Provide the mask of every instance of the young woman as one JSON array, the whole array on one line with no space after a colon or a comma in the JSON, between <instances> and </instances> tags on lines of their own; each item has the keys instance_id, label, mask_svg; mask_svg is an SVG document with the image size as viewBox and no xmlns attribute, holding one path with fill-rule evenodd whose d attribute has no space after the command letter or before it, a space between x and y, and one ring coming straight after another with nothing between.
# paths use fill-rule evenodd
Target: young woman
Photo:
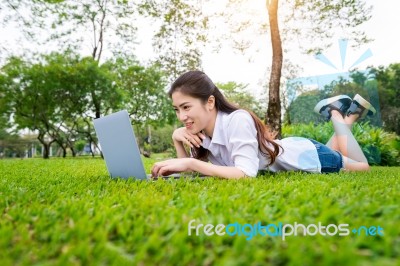
<instances>
[{"instance_id":1,"label":"young woman","mask_svg":"<svg viewBox=\"0 0 400 266\"><path fill-rule=\"evenodd\" d=\"M323 100L318 103L314 110L333 122L335 133L326 145L322 144L310 139L295 137L291 137L278 140L271 139L266 127L253 113L240 109L227 101L208 76L200 71L189 71L181 76L173 83L169 92L177 117L185 126L175 130L172 137L178 158L155 163L152 169L152 176L168 175L173 173L191 171L198 172L204 175L228 178L256 177L258 170L281 171L286 171L290 170L317 173L325 173L338 172L342 169L353 171L364 171L369 170L368 162L361 149L351 132L351 126L358 119L375 113L375 108L358 94L352 100L349 96L342 95ZM186 153L185 145L190 146L190 154Z\"/></svg>"}]
</instances>

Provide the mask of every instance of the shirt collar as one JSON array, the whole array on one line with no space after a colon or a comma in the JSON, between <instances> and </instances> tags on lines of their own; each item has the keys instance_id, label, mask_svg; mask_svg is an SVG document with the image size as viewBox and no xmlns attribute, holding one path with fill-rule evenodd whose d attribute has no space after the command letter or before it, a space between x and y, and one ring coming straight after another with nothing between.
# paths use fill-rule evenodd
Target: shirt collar
<instances>
[{"instance_id":1,"label":"shirt collar","mask_svg":"<svg viewBox=\"0 0 400 266\"><path fill-rule=\"evenodd\" d=\"M224 131L223 124L224 118L229 114L219 111L218 111L215 123L212 140L210 137L206 136L206 139L203 140L203 147L207 149L209 146L213 144L226 145L226 140L223 133Z\"/></svg>"}]
</instances>

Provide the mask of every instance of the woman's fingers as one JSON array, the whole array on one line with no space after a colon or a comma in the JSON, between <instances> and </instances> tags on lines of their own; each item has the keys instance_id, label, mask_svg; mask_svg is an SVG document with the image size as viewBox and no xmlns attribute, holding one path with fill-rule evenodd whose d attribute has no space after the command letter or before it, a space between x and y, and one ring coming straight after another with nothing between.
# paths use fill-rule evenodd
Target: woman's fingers
<instances>
[{"instance_id":1,"label":"woman's fingers","mask_svg":"<svg viewBox=\"0 0 400 266\"><path fill-rule=\"evenodd\" d=\"M155 163L152 168L151 171L152 176L156 176L160 175L160 172L162 168L168 165L168 160L164 161L163 161Z\"/></svg>"},{"instance_id":2,"label":"woman's fingers","mask_svg":"<svg viewBox=\"0 0 400 266\"><path fill-rule=\"evenodd\" d=\"M159 176L166 176L170 175L174 173L174 171L171 171L168 166L165 166L161 168L159 172Z\"/></svg>"},{"instance_id":3,"label":"woman's fingers","mask_svg":"<svg viewBox=\"0 0 400 266\"><path fill-rule=\"evenodd\" d=\"M193 160L190 158L181 158L177 159L172 159L160 162L155 163L152 168L152 175L153 177L169 175L175 173L183 172L188 171L192 171L191 165L193 164Z\"/></svg>"},{"instance_id":4,"label":"woman's fingers","mask_svg":"<svg viewBox=\"0 0 400 266\"><path fill-rule=\"evenodd\" d=\"M158 176L158 172L160 167L159 164L161 163L155 163L152 168L151 171L151 173L152 177L156 177Z\"/></svg>"},{"instance_id":5,"label":"woman's fingers","mask_svg":"<svg viewBox=\"0 0 400 266\"><path fill-rule=\"evenodd\" d=\"M192 149L193 147L194 146L199 147L199 145L197 141L196 141L194 137L190 136L188 136L185 138L188 143L188 144Z\"/></svg>"},{"instance_id":6,"label":"woman's fingers","mask_svg":"<svg viewBox=\"0 0 400 266\"><path fill-rule=\"evenodd\" d=\"M201 132L200 131L197 135L201 140L201 141L205 139L206 138L205 134L204 134Z\"/></svg>"},{"instance_id":7,"label":"woman's fingers","mask_svg":"<svg viewBox=\"0 0 400 266\"><path fill-rule=\"evenodd\" d=\"M163 161L165 162L159 162L154 164L152 168L151 173L152 177L164 176L169 175L175 172L177 172L173 170L173 165L169 165L171 164L167 161Z\"/></svg>"},{"instance_id":8,"label":"woman's fingers","mask_svg":"<svg viewBox=\"0 0 400 266\"><path fill-rule=\"evenodd\" d=\"M190 146L192 148L195 146L199 148L202 143L202 141L207 137L202 133L201 132L194 134L190 133L186 128L182 127L175 130L172 137L173 137L174 140L180 141L186 145Z\"/></svg>"},{"instance_id":9,"label":"woman's fingers","mask_svg":"<svg viewBox=\"0 0 400 266\"><path fill-rule=\"evenodd\" d=\"M202 143L202 142L205 137L203 134L201 135L198 134L202 134L200 133L195 135L189 134L186 136L185 135L186 140L190 143L190 146L193 147L193 145L199 148Z\"/></svg>"},{"instance_id":10,"label":"woman's fingers","mask_svg":"<svg viewBox=\"0 0 400 266\"><path fill-rule=\"evenodd\" d=\"M192 149L194 145L197 146L197 145L194 140L191 136L187 136L186 138L185 136L186 141L187 141L189 146L190 146Z\"/></svg>"}]
</instances>

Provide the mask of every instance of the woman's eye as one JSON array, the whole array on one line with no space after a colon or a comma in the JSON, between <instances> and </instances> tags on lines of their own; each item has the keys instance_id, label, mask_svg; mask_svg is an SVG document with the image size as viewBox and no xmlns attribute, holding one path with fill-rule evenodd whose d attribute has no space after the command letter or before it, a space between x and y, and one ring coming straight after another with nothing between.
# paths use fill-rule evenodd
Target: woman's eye
<instances>
[{"instance_id":1,"label":"woman's eye","mask_svg":"<svg viewBox=\"0 0 400 266\"><path fill-rule=\"evenodd\" d=\"M191 107L187 106L184 106L183 109L185 110L187 110Z\"/></svg>"}]
</instances>

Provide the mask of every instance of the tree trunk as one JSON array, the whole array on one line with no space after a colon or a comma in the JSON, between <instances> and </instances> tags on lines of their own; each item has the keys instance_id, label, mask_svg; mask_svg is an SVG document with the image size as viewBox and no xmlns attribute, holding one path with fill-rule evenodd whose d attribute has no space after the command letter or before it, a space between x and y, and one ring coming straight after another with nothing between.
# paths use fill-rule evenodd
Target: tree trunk
<instances>
[{"instance_id":1,"label":"tree trunk","mask_svg":"<svg viewBox=\"0 0 400 266\"><path fill-rule=\"evenodd\" d=\"M49 155L50 151L49 153L50 149L50 144L49 146L46 142L44 145L43 143L43 150L44 148L43 153L43 159L49 159Z\"/></svg>"},{"instance_id":2,"label":"tree trunk","mask_svg":"<svg viewBox=\"0 0 400 266\"><path fill-rule=\"evenodd\" d=\"M63 156L63 158L66 158L67 152L66 148L64 146L60 147L62 148Z\"/></svg>"},{"instance_id":3,"label":"tree trunk","mask_svg":"<svg viewBox=\"0 0 400 266\"><path fill-rule=\"evenodd\" d=\"M50 148L51 144L47 143L44 141L40 141L43 146L43 153L42 155L43 159L49 159L50 152Z\"/></svg>"},{"instance_id":4,"label":"tree trunk","mask_svg":"<svg viewBox=\"0 0 400 266\"><path fill-rule=\"evenodd\" d=\"M42 154L43 159L49 159L50 151L50 147L53 142L53 141L47 143L44 138L44 134L40 132L37 138L39 141L43 146L43 156Z\"/></svg>"},{"instance_id":5,"label":"tree trunk","mask_svg":"<svg viewBox=\"0 0 400 266\"><path fill-rule=\"evenodd\" d=\"M282 67L283 58L282 45L278 24L278 0L267 0L267 4L270 26L272 49L272 62L270 78L269 85L269 99L267 112L265 122L276 135L276 138L281 138L281 116L280 93L280 83Z\"/></svg>"},{"instance_id":6,"label":"tree trunk","mask_svg":"<svg viewBox=\"0 0 400 266\"><path fill-rule=\"evenodd\" d=\"M70 146L71 151L72 153L72 157L76 157L76 152L73 146Z\"/></svg>"},{"instance_id":7,"label":"tree trunk","mask_svg":"<svg viewBox=\"0 0 400 266\"><path fill-rule=\"evenodd\" d=\"M40 131L37 138L39 141L43 146L43 159L49 159L51 146L51 145L57 140L53 139L48 142L46 142L45 137L45 133L41 132Z\"/></svg>"}]
</instances>

